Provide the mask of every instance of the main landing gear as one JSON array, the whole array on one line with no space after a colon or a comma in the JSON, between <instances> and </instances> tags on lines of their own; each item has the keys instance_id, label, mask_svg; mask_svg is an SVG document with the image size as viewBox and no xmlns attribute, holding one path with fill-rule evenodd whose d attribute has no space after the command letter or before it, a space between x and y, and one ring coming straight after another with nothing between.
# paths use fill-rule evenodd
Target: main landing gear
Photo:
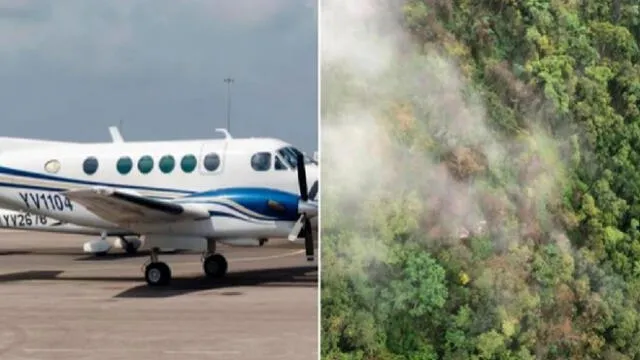
<instances>
[{"instance_id":1,"label":"main landing gear","mask_svg":"<svg viewBox=\"0 0 640 360\"><path fill-rule=\"evenodd\" d=\"M225 276L228 269L228 265L227 261L223 255L215 253L216 249L216 241L212 239L207 239L207 252L202 256L203 270L205 275L211 278L220 278Z\"/></svg>"},{"instance_id":2,"label":"main landing gear","mask_svg":"<svg viewBox=\"0 0 640 360\"><path fill-rule=\"evenodd\" d=\"M152 248L151 251L150 262L145 265L145 279L149 286L157 287L158 286L165 286L169 284L172 276L170 267L165 263L158 260L159 248ZM218 253L215 253L216 248L216 244L215 240L207 240L207 250L202 258L203 270L206 276L210 278L221 278L226 275L228 268L228 263L224 256Z\"/></svg>"},{"instance_id":3,"label":"main landing gear","mask_svg":"<svg viewBox=\"0 0 640 360\"><path fill-rule=\"evenodd\" d=\"M159 248L151 248L150 262L145 266L145 279L149 286L164 286L169 284L171 279L171 270L169 266L165 263L158 260Z\"/></svg>"}]
</instances>

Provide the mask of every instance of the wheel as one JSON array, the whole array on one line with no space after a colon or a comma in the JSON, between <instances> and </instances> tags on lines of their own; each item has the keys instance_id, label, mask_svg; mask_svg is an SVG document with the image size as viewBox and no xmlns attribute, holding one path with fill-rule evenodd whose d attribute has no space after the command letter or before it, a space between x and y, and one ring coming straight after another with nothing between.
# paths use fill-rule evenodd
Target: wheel
<instances>
[{"instance_id":1,"label":"wheel","mask_svg":"<svg viewBox=\"0 0 640 360\"><path fill-rule=\"evenodd\" d=\"M146 267L145 272L145 279L150 286L162 286L166 285L170 282L171 278L171 271L168 265L162 262L149 263Z\"/></svg>"},{"instance_id":2,"label":"wheel","mask_svg":"<svg viewBox=\"0 0 640 360\"><path fill-rule=\"evenodd\" d=\"M205 273L208 277L214 278L218 278L223 277L226 273L228 268L228 264L224 256L220 254L214 254L206 257L203 263L203 269Z\"/></svg>"},{"instance_id":3,"label":"wheel","mask_svg":"<svg viewBox=\"0 0 640 360\"><path fill-rule=\"evenodd\" d=\"M97 257L102 257L106 256L108 252L106 251L102 251L104 252L96 252L94 255Z\"/></svg>"}]
</instances>

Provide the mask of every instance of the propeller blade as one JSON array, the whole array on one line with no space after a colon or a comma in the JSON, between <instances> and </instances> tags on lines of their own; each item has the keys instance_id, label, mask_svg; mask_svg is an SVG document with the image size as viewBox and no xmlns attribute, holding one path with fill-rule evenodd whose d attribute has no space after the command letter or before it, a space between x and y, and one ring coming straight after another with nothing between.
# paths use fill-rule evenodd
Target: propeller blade
<instances>
[{"instance_id":1,"label":"propeller blade","mask_svg":"<svg viewBox=\"0 0 640 360\"><path fill-rule=\"evenodd\" d=\"M311 224L309 219L305 217L304 227L305 239L305 247L307 259L309 261L313 261L314 259L314 247L312 229Z\"/></svg>"},{"instance_id":2,"label":"propeller blade","mask_svg":"<svg viewBox=\"0 0 640 360\"><path fill-rule=\"evenodd\" d=\"M316 180L313 184L309 192L309 199L316 199L317 193L318 193L319 185L318 181Z\"/></svg>"},{"instance_id":3,"label":"propeller blade","mask_svg":"<svg viewBox=\"0 0 640 360\"><path fill-rule=\"evenodd\" d=\"M303 201L308 201L308 191L306 175L306 169L304 161L304 155L301 153L297 153L297 172L300 191L300 196Z\"/></svg>"},{"instance_id":4,"label":"propeller blade","mask_svg":"<svg viewBox=\"0 0 640 360\"><path fill-rule=\"evenodd\" d=\"M293 242L297 239L300 232L304 223L303 222L305 218L306 218L304 214L303 215L302 214L294 225L288 237L288 240Z\"/></svg>"}]
</instances>

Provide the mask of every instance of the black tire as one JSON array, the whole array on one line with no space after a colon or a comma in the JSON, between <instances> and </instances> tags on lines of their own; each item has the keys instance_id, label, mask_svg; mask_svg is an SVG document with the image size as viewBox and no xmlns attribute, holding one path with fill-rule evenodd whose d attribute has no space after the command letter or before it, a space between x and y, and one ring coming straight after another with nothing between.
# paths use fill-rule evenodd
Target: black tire
<instances>
[{"instance_id":1,"label":"black tire","mask_svg":"<svg viewBox=\"0 0 640 360\"><path fill-rule=\"evenodd\" d=\"M203 262L203 270L207 277L214 278L220 278L225 276L228 269L228 265L227 261L223 255L219 254L214 254L206 257Z\"/></svg>"},{"instance_id":2,"label":"black tire","mask_svg":"<svg viewBox=\"0 0 640 360\"><path fill-rule=\"evenodd\" d=\"M157 263L152 263L146 266L145 273L145 279L148 285L153 287L160 286L165 286L169 284L171 280L171 271L168 265L162 262L155 262Z\"/></svg>"}]
</instances>

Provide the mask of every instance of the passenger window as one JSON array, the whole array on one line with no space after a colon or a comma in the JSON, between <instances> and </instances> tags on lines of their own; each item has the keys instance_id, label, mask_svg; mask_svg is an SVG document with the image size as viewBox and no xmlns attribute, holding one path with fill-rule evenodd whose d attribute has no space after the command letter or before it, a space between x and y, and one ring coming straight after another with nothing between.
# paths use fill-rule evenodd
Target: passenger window
<instances>
[{"instance_id":1,"label":"passenger window","mask_svg":"<svg viewBox=\"0 0 640 360\"><path fill-rule=\"evenodd\" d=\"M282 161L279 157L275 157L275 169L278 170L285 170L289 169L287 167Z\"/></svg>"},{"instance_id":2,"label":"passenger window","mask_svg":"<svg viewBox=\"0 0 640 360\"><path fill-rule=\"evenodd\" d=\"M98 160L94 157L87 157L83 163L83 169L86 175L92 175L96 173L98 169L99 163L98 165Z\"/></svg>"},{"instance_id":3,"label":"passenger window","mask_svg":"<svg viewBox=\"0 0 640 360\"><path fill-rule=\"evenodd\" d=\"M215 153L210 153L205 156L203 164L205 169L210 172L212 172L218 169L220 165L220 157Z\"/></svg>"},{"instance_id":4,"label":"passenger window","mask_svg":"<svg viewBox=\"0 0 640 360\"><path fill-rule=\"evenodd\" d=\"M171 155L165 155L160 159L159 163L159 167L162 172L166 174L170 173L174 169L175 165L175 158Z\"/></svg>"},{"instance_id":5,"label":"passenger window","mask_svg":"<svg viewBox=\"0 0 640 360\"><path fill-rule=\"evenodd\" d=\"M133 165L132 159L131 158L127 156L123 156L117 161L116 166L117 170L120 174L125 175L129 173L132 169Z\"/></svg>"},{"instance_id":6,"label":"passenger window","mask_svg":"<svg viewBox=\"0 0 640 360\"><path fill-rule=\"evenodd\" d=\"M196 158L194 155L190 154L184 156L181 161L181 166L182 170L186 173L191 173L196 168L197 162Z\"/></svg>"},{"instance_id":7,"label":"passenger window","mask_svg":"<svg viewBox=\"0 0 640 360\"><path fill-rule=\"evenodd\" d=\"M154 160L151 156L145 155L140 158L138 162L138 169L142 174L146 174L150 173L153 168L154 164Z\"/></svg>"},{"instance_id":8,"label":"passenger window","mask_svg":"<svg viewBox=\"0 0 640 360\"><path fill-rule=\"evenodd\" d=\"M267 171L270 169L271 165L271 153L267 152L261 152L254 154L251 158L251 165L254 170L259 171Z\"/></svg>"}]
</instances>

